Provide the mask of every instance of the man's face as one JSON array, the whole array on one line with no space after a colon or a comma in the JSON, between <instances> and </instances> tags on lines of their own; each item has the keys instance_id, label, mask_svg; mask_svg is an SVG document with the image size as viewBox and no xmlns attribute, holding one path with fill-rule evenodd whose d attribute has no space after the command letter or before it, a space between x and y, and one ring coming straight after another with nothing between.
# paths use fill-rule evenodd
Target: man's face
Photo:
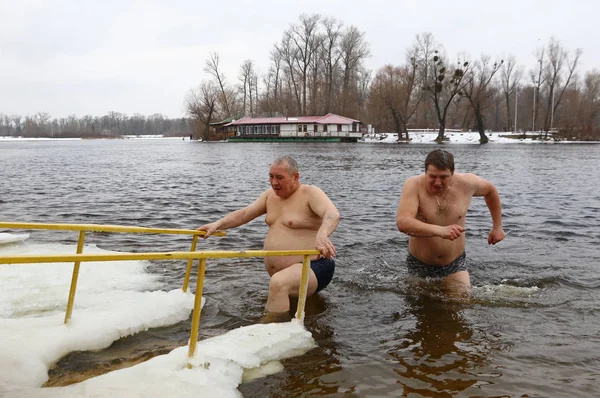
<instances>
[{"instance_id":1,"label":"man's face","mask_svg":"<svg viewBox=\"0 0 600 398\"><path fill-rule=\"evenodd\" d=\"M299 173L290 174L287 163L283 163L281 164L272 164L269 171L269 181L272 188L279 197L285 198L291 195L296 190L299 177Z\"/></svg>"},{"instance_id":2,"label":"man's face","mask_svg":"<svg viewBox=\"0 0 600 398\"><path fill-rule=\"evenodd\" d=\"M441 170L432 165L428 165L426 172L427 182L428 180L428 186L432 194L439 194L444 193L450 183L453 174L448 169Z\"/></svg>"}]
</instances>

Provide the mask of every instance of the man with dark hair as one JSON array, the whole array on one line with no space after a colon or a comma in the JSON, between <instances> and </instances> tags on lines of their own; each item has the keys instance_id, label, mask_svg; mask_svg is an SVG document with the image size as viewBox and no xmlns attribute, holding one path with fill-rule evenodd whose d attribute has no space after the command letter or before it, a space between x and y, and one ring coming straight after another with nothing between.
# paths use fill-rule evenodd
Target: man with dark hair
<instances>
[{"instance_id":1,"label":"man with dark hair","mask_svg":"<svg viewBox=\"0 0 600 398\"><path fill-rule=\"evenodd\" d=\"M404 182L398 208L397 226L400 231L410 236L407 264L410 273L418 276L442 279L447 286L459 287L463 291L470 292L471 284L466 264L465 243L465 217L473 196L483 196L492 218L493 225L488 237L488 244L495 244L504 239L505 235L502 226L502 213L500 197L496 188L492 183L473 174L463 173L454 173L454 156L447 151L438 149L429 153L425 160L425 174L411 177Z\"/></svg>"},{"instance_id":2,"label":"man with dark hair","mask_svg":"<svg viewBox=\"0 0 600 398\"><path fill-rule=\"evenodd\" d=\"M320 251L322 256L311 258L307 296L309 296L325 288L331 282L335 268L334 258L336 251L328 236L336 230L340 216L334 204L320 188L300 183L297 161L289 155L276 160L270 165L269 178L271 188L263 192L255 202L241 209L231 212L215 222L201 226L197 229L206 231L204 238L209 237L213 232L243 225L266 213L265 221L270 228L264 242L264 250L305 250L316 249ZM269 293L266 309L269 313L286 313L290 307L289 296L298 297L301 278L303 256L287 256L285 257L264 257L264 263L270 276Z\"/></svg>"}]
</instances>

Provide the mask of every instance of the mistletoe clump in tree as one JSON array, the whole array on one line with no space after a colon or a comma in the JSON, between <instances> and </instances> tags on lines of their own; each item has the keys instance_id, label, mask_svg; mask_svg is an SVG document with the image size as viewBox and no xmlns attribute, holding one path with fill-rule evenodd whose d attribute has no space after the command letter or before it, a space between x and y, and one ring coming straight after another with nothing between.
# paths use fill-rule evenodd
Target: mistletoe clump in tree
<instances>
[{"instance_id":1,"label":"mistletoe clump in tree","mask_svg":"<svg viewBox=\"0 0 600 398\"><path fill-rule=\"evenodd\" d=\"M459 93L463 92L465 85L465 76L470 67L469 62L460 63L456 66L448 70L441 56L435 51L431 64L431 73L426 79L427 83L424 88L429 94L434 106L439 125L439 131L436 140L439 144L445 140L444 136L448 111L449 107L457 97L460 99Z\"/></svg>"}]
</instances>

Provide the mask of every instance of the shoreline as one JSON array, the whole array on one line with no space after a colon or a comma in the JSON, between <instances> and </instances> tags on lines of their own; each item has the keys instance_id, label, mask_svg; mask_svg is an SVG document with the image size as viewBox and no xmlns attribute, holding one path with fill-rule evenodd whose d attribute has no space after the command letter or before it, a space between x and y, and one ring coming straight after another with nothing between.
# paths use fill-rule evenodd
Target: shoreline
<instances>
[{"instance_id":1,"label":"shoreline","mask_svg":"<svg viewBox=\"0 0 600 398\"><path fill-rule=\"evenodd\" d=\"M435 139L437 136L437 132L416 133L409 133L409 140L404 139L399 141L396 133L380 133L358 139L356 143L369 144L401 144L405 145L414 144L435 144L440 145L451 144L477 144L482 145L479 141L479 133L467 132L456 133L454 132L445 134L445 140L440 144ZM486 134L489 140L487 144L600 144L600 140L556 140L551 138L543 139L538 135L530 132L521 133L499 132L492 132ZM125 136L108 138L104 137L70 137L66 138L38 137L22 137L0 136L0 142L37 142L60 141L81 141L98 140L102 141L125 140L169 140L190 141L189 137L171 137L142 135L138 136L126 135ZM300 141L287 141L290 142L300 142L305 143L310 142L329 143L329 142L318 140L312 141L304 140ZM234 143L234 141L210 141L190 140L196 142L204 142L209 143L222 142L229 142ZM255 143L264 141L255 141L251 140L245 141L236 141L236 145L242 142Z\"/></svg>"}]
</instances>

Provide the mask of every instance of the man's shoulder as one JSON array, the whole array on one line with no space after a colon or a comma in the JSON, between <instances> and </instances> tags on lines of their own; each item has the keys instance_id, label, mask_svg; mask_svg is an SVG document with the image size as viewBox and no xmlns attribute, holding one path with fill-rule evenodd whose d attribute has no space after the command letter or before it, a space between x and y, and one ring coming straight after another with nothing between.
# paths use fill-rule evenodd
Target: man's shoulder
<instances>
[{"instance_id":1,"label":"man's shoulder","mask_svg":"<svg viewBox=\"0 0 600 398\"><path fill-rule=\"evenodd\" d=\"M420 182L425 178L425 174L421 174L419 175L415 175L407 178L404 183L404 188L417 188Z\"/></svg>"},{"instance_id":2,"label":"man's shoulder","mask_svg":"<svg viewBox=\"0 0 600 398\"><path fill-rule=\"evenodd\" d=\"M482 179L475 174L473 173L455 173L454 178L461 182L462 182L467 184L476 182L478 181Z\"/></svg>"},{"instance_id":3,"label":"man's shoulder","mask_svg":"<svg viewBox=\"0 0 600 398\"><path fill-rule=\"evenodd\" d=\"M307 194L313 194L317 192L323 192L323 190L315 185L301 184L298 191Z\"/></svg>"},{"instance_id":4,"label":"man's shoulder","mask_svg":"<svg viewBox=\"0 0 600 398\"><path fill-rule=\"evenodd\" d=\"M401 191L401 197L414 196L419 196L419 192L423 185L421 182L425 175L417 175L407 178L404 182Z\"/></svg>"},{"instance_id":5,"label":"man's shoulder","mask_svg":"<svg viewBox=\"0 0 600 398\"><path fill-rule=\"evenodd\" d=\"M484 180L475 174L473 173L455 173L455 179L457 183L456 185L460 192L469 195L473 196L477 196L476 193L479 188Z\"/></svg>"},{"instance_id":6,"label":"man's shoulder","mask_svg":"<svg viewBox=\"0 0 600 398\"><path fill-rule=\"evenodd\" d=\"M274 192L272 188L271 187L263 191L259 197L259 199L267 200L271 197L273 196Z\"/></svg>"}]
</instances>

